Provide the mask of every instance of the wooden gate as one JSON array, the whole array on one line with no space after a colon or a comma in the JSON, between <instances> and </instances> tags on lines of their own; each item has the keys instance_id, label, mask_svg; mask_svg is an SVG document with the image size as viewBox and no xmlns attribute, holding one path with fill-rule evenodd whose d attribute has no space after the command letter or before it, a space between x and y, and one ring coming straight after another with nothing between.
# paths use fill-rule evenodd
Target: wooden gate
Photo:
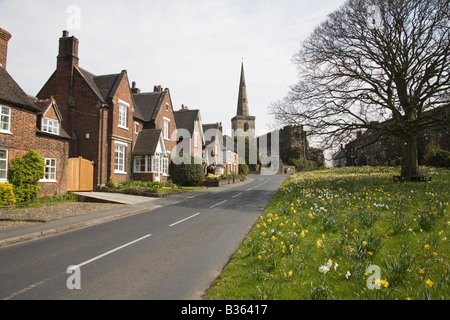
<instances>
[{"instance_id":1,"label":"wooden gate","mask_svg":"<svg viewBox=\"0 0 450 320\"><path fill-rule=\"evenodd\" d=\"M78 158L70 158L68 162L68 190L73 192L78 191L93 191L93 178L94 170L93 162L80 157Z\"/></svg>"}]
</instances>

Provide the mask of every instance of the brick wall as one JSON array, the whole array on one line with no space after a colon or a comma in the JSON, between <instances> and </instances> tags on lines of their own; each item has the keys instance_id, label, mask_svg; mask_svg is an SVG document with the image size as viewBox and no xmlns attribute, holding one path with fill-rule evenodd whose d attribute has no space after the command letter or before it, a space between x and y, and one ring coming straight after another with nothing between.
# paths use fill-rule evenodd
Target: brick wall
<instances>
[{"instance_id":1,"label":"brick wall","mask_svg":"<svg viewBox=\"0 0 450 320\"><path fill-rule=\"evenodd\" d=\"M12 107L11 114L11 134L0 133L0 148L7 149L10 160L17 156L21 156L27 153L31 149L35 149L36 139L36 115L30 112L14 107ZM5 105L10 107L10 105Z\"/></svg>"},{"instance_id":2,"label":"brick wall","mask_svg":"<svg viewBox=\"0 0 450 320\"><path fill-rule=\"evenodd\" d=\"M164 118L170 119L169 132L169 140L164 139L166 151L171 153L170 158L171 160L173 155L172 152L177 144L176 137L174 133L177 129L175 119L173 112L173 108L171 99L170 94L167 89L164 93L160 111L157 115L155 121L155 129L161 129L164 135Z\"/></svg>"},{"instance_id":3,"label":"brick wall","mask_svg":"<svg viewBox=\"0 0 450 320\"><path fill-rule=\"evenodd\" d=\"M44 134L39 134L36 139L36 150L40 153L43 158L50 158L57 159L57 163L56 167L57 171L56 178L57 182L44 182L40 183L41 187L41 195L50 194L48 195L63 193L67 192L67 168L68 160L69 142L68 140Z\"/></svg>"},{"instance_id":4,"label":"brick wall","mask_svg":"<svg viewBox=\"0 0 450 320\"><path fill-rule=\"evenodd\" d=\"M133 139L134 137L134 120L133 115L134 109L133 100L131 94L130 87L127 75L125 73L114 95L112 108L109 115L109 132L112 133L108 135L109 153L108 161L105 161L105 166L109 166L105 169L108 173L108 178L114 176L118 182L123 182L127 180L131 177L132 169L131 156ZM115 172L115 151L116 141L126 144L125 169L126 173L124 174ZM127 122L126 129L119 127L119 116L120 102L123 102L129 105L127 109Z\"/></svg>"}]
</instances>

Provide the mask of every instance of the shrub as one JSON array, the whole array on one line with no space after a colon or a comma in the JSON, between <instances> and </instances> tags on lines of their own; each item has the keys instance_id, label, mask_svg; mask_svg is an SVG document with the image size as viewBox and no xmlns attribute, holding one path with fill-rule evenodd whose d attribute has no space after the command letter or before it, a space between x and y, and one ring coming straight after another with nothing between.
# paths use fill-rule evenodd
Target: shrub
<instances>
[{"instance_id":1,"label":"shrub","mask_svg":"<svg viewBox=\"0 0 450 320\"><path fill-rule=\"evenodd\" d=\"M450 168L450 152L449 152L445 150L441 150L439 145L435 143L430 143L426 148L426 153L424 157L425 163L425 164L429 166L440 167L445 167Z\"/></svg>"},{"instance_id":2,"label":"shrub","mask_svg":"<svg viewBox=\"0 0 450 320\"><path fill-rule=\"evenodd\" d=\"M208 180L219 180L219 177L213 174L208 174L206 178Z\"/></svg>"},{"instance_id":3,"label":"shrub","mask_svg":"<svg viewBox=\"0 0 450 320\"><path fill-rule=\"evenodd\" d=\"M107 187L114 190L115 189L117 189L119 185L116 178L113 176L111 176L108 181L107 183Z\"/></svg>"},{"instance_id":4,"label":"shrub","mask_svg":"<svg viewBox=\"0 0 450 320\"><path fill-rule=\"evenodd\" d=\"M13 187L12 184L6 183L0 183L0 206L11 205L13 205L16 201L13 191Z\"/></svg>"},{"instance_id":5,"label":"shrub","mask_svg":"<svg viewBox=\"0 0 450 320\"><path fill-rule=\"evenodd\" d=\"M249 167L248 165L244 163L245 164L239 164L239 174L242 176L247 176L249 171Z\"/></svg>"},{"instance_id":6,"label":"shrub","mask_svg":"<svg viewBox=\"0 0 450 320\"><path fill-rule=\"evenodd\" d=\"M204 182L205 178L204 170L202 164L195 164L193 155L191 158L191 163L186 163L176 164L171 161L170 167L170 171L171 177L174 183L180 186L199 186Z\"/></svg>"},{"instance_id":7,"label":"shrub","mask_svg":"<svg viewBox=\"0 0 450 320\"><path fill-rule=\"evenodd\" d=\"M41 155L36 150L30 150L27 154L22 157L17 157L11 161L11 165L9 171L9 180L13 187L14 194L18 202L34 201L38 197L41 189L38 181L44 177L45 162Z\"/></svg>"}]
</instances>

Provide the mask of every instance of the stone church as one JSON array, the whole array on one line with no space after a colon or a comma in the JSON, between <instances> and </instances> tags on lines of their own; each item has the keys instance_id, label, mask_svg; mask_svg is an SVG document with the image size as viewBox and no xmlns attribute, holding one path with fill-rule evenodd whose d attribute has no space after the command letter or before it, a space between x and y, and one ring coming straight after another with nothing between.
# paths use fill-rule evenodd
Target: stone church
<instances>
[{"instance_id":1,"label":"stone church","mask_svg":"<svg viewBox=\"0 0 450 320\"><path fill-rule=\"evenodd\" d=\"M242 62L238 101L237 111L237 115L231 120L232 124L232 131L233 137L238 136L243 136L251 138L251 140L255 139L255 116L250 116L245 77L244 70L244 66Z\"/></svg>"}]
</instances>

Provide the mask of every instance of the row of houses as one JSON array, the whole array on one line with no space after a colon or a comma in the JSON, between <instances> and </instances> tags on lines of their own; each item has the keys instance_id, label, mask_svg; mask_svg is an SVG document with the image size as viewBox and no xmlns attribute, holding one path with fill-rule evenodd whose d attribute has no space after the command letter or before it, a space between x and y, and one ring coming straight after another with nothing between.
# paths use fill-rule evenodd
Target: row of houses
<instances>
[{"instance_id":1,"label":"row of houses","mask_svg":"<svg viewBox=\"0 0 450 320\"><path fill-rule=\"evenodd\" d=\"M130 79L126 70L106 75L96 75L80 67L78 54L79 40L64 30L60 40L55 70L36 96L30 96L23 91L6 70L7 46L12 34L0 28L0 182L8 182L8 166L11 159L24 154L31 149L38 151L46 161L45 176L41 181L42 193L62 193L67 191L68 179L67 165L70 159L80 157L93 162L93 185L97 187L105 185L112 176L120 183L131 179L163 182L170 179L169 165L172 160L181 153L193 155L205 168L205 173L238 173L239 159L235 145L222 135L222 126L220 122L209 124L202 123L200 110L193 110L183 105L178 111L173 107L170 90L159 85L154 86L152 92L142 92Z\"/></svg>"}]
</instances>

